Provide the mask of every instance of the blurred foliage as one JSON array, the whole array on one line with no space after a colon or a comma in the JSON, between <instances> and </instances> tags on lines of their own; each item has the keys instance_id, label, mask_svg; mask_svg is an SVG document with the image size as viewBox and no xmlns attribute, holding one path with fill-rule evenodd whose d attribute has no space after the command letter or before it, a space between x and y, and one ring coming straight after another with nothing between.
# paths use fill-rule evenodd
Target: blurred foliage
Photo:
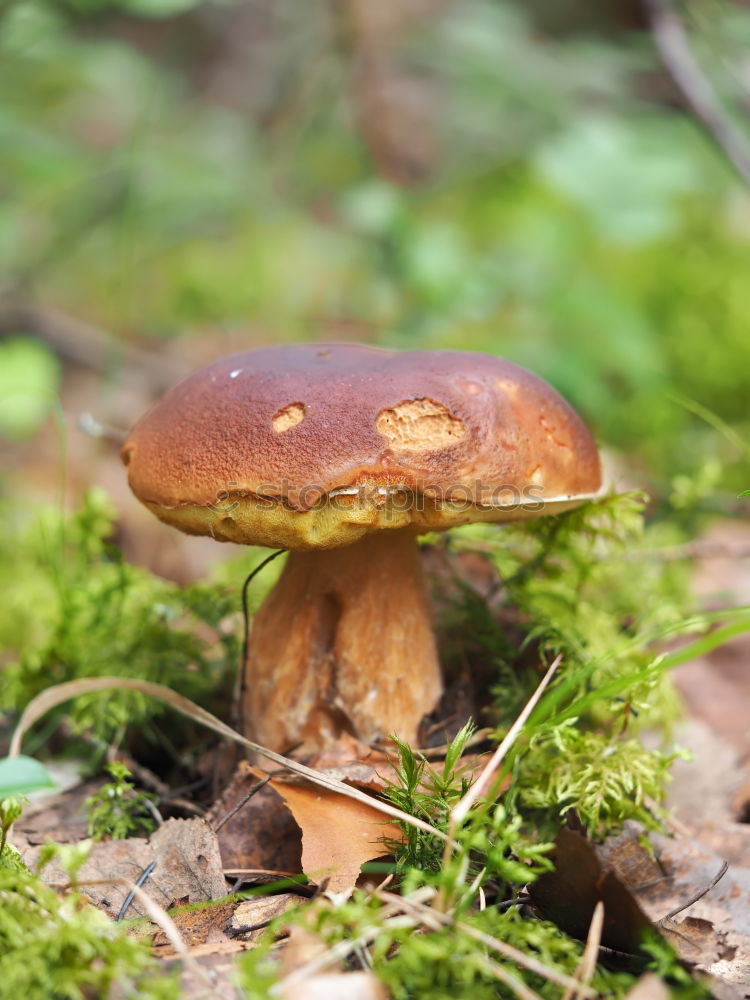
<instances>
[{"instance_id":1,"label":"blurred foliage","mask_svg":"<svg viewBox=\"0 0 750 1000\"><path fill-rule=\"evenodd\" d=\"M59 365L54 355L41 344L27 338L17 337L0 343L0 434L11 439L22 439L30 436L37 430L56 402L59 377Z\"/></svg>"},{"instance_id":2,"label":"blurred foliage","mask_svg":"<svg viewBox=\"0 0 750 1000\"><path fill-rule=\"evenodd\" d=\"M358 338L405 347L462 347L505 355L540 372L581 408L604 442L635 455L666 490L670 474L694 475L710 456L723 458L722 497L744 485L736 466L746 457L672 397L674 392L713 411L749 438L750 199L701 132L673 103L648 36L612 10L607 31L585 4L571 21L580 30L546 30L544 17L518 3L470 0L434 7L402 1L405 23L378 33L349 0L300 7L291 0L200 3L185 0L23 0L5 6L0 26L0 269L10 290L58 304L123 336L214 336L223 330L246 329L248 346L270 340ZM687 24L720 92L733 99L741 91L744 58L739 40L750 37L750 10L717 2L687 5ZM417 87L415 127L398 129L393 106L409 103ZM368 92L367 61L379 44L386 69ZM421 164L410 186L393 183L414 162Z\"/></svg>"}]
</instances>

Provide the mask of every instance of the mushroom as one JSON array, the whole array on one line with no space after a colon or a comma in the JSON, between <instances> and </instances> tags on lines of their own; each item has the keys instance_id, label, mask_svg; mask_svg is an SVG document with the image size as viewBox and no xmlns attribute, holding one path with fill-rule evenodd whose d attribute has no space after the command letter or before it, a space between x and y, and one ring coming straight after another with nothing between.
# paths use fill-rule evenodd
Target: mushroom
<instances>
[{"instance_id":1,"label":"mushroom","mask_svg":"<svg viewBox=\"0 0 750 1000\"><path fill-rule=\"evenodd\" d=\"M133 493L162 520L190 534L207 534L218 540L290 550L279 580L256 614L247 658L242 713L246 732L263 745L277 749L304 741L306 749L320 748L346 731L367 742L388 733L414 744L422 717L435 708L442 691L441 674L416 536L476 521L505 522L562 512L582 503L600 490L600 463L594 441L580 418L548 384L522 368L496 357L464 352L401 352L353 344L302 344L249 351L204 367L177 385L138 422L122 450Z\"/></svg>"}]
</instances>

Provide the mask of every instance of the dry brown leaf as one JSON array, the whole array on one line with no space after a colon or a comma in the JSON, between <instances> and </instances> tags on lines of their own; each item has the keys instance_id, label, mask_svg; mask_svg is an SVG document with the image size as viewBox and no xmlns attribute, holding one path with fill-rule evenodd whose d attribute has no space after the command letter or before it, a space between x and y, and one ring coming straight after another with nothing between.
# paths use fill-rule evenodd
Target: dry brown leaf
<instances>
[{"instance_id":1,"label":"dry brown leaf","mask_svg":"<svg viewBox=\"0 0 750 1000\"><path fill-rule=\"evenodd\" d=\"M661 977L654 973L647 973L641 977L626 995L624 1000L669 1000L671 993Z\"/></svg>"},{"instance_id":2,"label":"dry brown leaf","mask_svg":"<svg viewBox=\"0 0 750 1000\"><path fill-rule=\"evenodd\" d=\"M679 956L688 963L706 968L721 960L731 961L735 954L735 949L726 943L726 934L719 933L711 921L687 915L678 922L666 921L660 925L660 932L672 945Z\"/></svg>"},{"instance_id":3,"label":"dry brown leaf","mask_svg":"<svg viewBox=\"0 0 750 1000\"><path fill-rule=\"evenodd\" d=\"M74 843L87 838L88 823L85 806L86 799L100 789L104 781L98 778L57 794L48 796L28 806L13 827L12 838L19 850L23 850L27 845L35 846L51 840L57 843Z\"/></svg>"},{"instance_id":4,"label":"dry brown leaf","mask_svg":"<svg viewBox=\"0 0 750 1000\"><path fill-rule=\"evenodd\" d=\"M596 849L600 860L613 868L649 917L655 922L683 961L695 970L707 972L711 977L709 985L713 995L742 996L750 990L750 869L734 862L719 881L715 879L722 866L722 856L712 851L707 845L689 837L668 837L657 834L650 835L653 853L641 842L645 831L637 823L627 822L620 837L608 839ZM726 847L733 847L730 835L735 823L726 827ZM722 847L721 827L717 827L714 838L718 848ZM684 910L666 921L666 915L684 906ZM708 889L700 899L693 898Z\"/></svg>"},{"instance_id":5,"label":"dry brown leaf","mask_svg":"<svg viewBox=\"0 0 750 1000\"><path fill-rule=\"evenodd\" d=\"M387 853L382 839L401 839L401 831L395 824L384 822L383 813L376 808L321 788L287 783L277 779L271 783L285 801L302 831L302 869L316 883L328 878L328 890L337 892L353 888L359 875L362 864Z\"/></svg>"},{"instance_id":6,"label":"dry brown leaf","mask_svg":"<svg viewBox=\"0 0 750 1000\"><path fill-rule=\"evenodd\" d=\"M155 860L157 865L143 887L147 894L165 910L179 901L200 902L226 895L226 885L215 835L202 819L171 819L164 823L149 840L139 838L105 841L93 844L89 856L78 872L78 879L86 884L86 894L96 906L113 916L117 916L129 890L117 880L136 881L146 866ZM66 885L69 876L53 861L42 870L43 879L53 885ZM127 917L143 916L145 912L137 898L128 908ZM40 850L36 847L23 852L24 860L33 868Z\"/></svg>"},{"instance_id":7,"label":"dry brown leaf","mask_svg":"<svg viewBox=\"0 0 750 1000\"><path fill-rule=\"evenodd\" d=\"M193 956L214 952L243 950L241 942L230 939L226 933L227 927L238 904L234 902L221 902L213 905L199 906L184 906L174 909L170 915L181 937ZM159 929L153 936L152 947L155 954L161 958L169 958L176 954L174 947L164 932Z\"/></svg>"},{"instance_id":8,"label":"dry brown leaf","mask_svg":"<svg viewBox=\"0 0 750 1000\"><path fill-rule=\"evenodd\" d=\"M714 943L702 945L702 954L696 961L684 943L684 930L689 915L680 914L669 926L683 936L673 941L678 953L698 969L704 969L717 979L738 990L741 996L750 992L750 869L733 865L709 892L690 906L689 918L712 924ZM698 842L687 838L670 839L654 833L651 837L658 859L668 877L669 890L662 903L670 909L685 902L713 882L723 859ZM718 951L719 958L712 961Z\"/></svg>"},{"instance_id":9,"label":"dry brown leaf","mask_svg":"<svg viewBox=\"0 0 750 1000\"><path fill-rule=\"evenodd\" d=\"M201 819L169 819L151 836L149 844L157 861L157 870L166 871L179 887L175 886L173 891L175 900L188 896L188 902L194 902L218 898L226 894L226 884L215 832Z\"/></svg>"},{"instance_id":10,"label":"dry brown leaf","mask_svg":"<svg viewBox=\"0 0 750 1000\"><path fill-rule=\"evenodd\" d=\"M242 935L244 940L254 941L261 933L261 929L252 931L248 928L256 927L260 924L265 923L293 908L304 904L304 899L292 893L281 893L277 895L253 898L242 901L236 907L229 923L228 932L234 935Z\"/></svg>"},{"instance_id":11,"label":"dry brown leaf","mask_svg":"<svg viewBox=\"0 0 750 1000\"><path fill-rule=\"evenodd\" d=\"M343 973L324 973L310 976L303 982L280 987L278 995L283 1000L388 1000L389 994L383 984L369 971Z\"/></svg>"},{"instance_id":12,"label":"dry brown leaf","mask_svg":"<svg viewBox=\"0 0 750 1000\"><path fill-rule=\"evenodd\" d=\"M601 941L604 945L621 952L634 953L638 950L643 931L651 926L651 922L641 908L632 893L611 867L598 856L594 845L582 835L564 827L556 837L553 859L555 866L554 871L544 873L530 887L531 901L544 917L551 920L572 936L582 939L586 937L596 905L600 900L604 905L605 915Z\"/></svg>"},{"instance_id":13,"label":"dry brown leaf","mask_svg":"<svg viewBox=\"0 0 750 1000\"><path fill-rule=\"evenodd\" d=\"M291 872L301 872L301 835L298 827L278 793L269 786L264 787L242 804L264 774L246 761L241 761L231 781L211 810L208 819L212 826L219 826L217 836L224 868L228 870L263 869ZM226 817L238 806L238 811L226 821Z\"/></svg>"}]
</instances>

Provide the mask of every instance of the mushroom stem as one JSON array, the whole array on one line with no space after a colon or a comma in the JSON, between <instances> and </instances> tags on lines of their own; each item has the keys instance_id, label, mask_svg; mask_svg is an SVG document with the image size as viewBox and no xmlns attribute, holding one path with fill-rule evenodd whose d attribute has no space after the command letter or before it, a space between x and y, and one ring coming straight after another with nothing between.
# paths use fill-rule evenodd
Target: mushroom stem
<instances>
[{"instance_id":1,"label":"mushroom stem","mask_svg":"<svg viewBox=\"0 0 750 1000\"><path fill-rule=\"evenodd\" d=\"M276 750L304 741L306 749L320 749L345 731L368 743L378 736L394 734L414 745L421 718L434 708L443 690L428 597L415 534L405 529L372 534L349 546L320 551L291 552L279 580L255 616L246 665L242 711L245 730L260 744Z\"/></svg>"}]
</instances>

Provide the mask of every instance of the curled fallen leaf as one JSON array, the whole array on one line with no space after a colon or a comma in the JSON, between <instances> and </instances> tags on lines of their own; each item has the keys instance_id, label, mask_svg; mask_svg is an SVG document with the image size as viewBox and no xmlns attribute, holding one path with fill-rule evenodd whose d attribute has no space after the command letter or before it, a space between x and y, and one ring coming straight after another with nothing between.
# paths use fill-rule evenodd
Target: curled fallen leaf
<instances>
[{"instance_id":1,"label":"curled fallen leaf","mask_svg":"<svg viewBox=\"0 0 750 1000\"><path fill-rule=\"evenodd\" d=\"M276 779L271 783L284 800L302 831L302 868L307 876L318 883L327 878L329 891L340 892L351 889L359 876L362 864L388 853L383 841L400 839L402 831L394 824L384 821L383 813L374 805L370 806L319 787L286 782Z\"/></svg>"},{"instance_id":2,"label":"curled fallen leaf","mask_svg":"<svg viewBox=\"0 0 750 1000\"><path fill-rule=\"evenodd\" d=\"M630 891L612 868L602 863L592 843L576 831L563 828L556 839L553 857L555 869L540 876L530 889L532 903L544 917L551 920L572 936L582 939L586 937L597 903L602 901L605 913L601 939L603 945L617 951L631 954L637 952L644 932L653 925Z\"/></svg>"}]
</instances>

